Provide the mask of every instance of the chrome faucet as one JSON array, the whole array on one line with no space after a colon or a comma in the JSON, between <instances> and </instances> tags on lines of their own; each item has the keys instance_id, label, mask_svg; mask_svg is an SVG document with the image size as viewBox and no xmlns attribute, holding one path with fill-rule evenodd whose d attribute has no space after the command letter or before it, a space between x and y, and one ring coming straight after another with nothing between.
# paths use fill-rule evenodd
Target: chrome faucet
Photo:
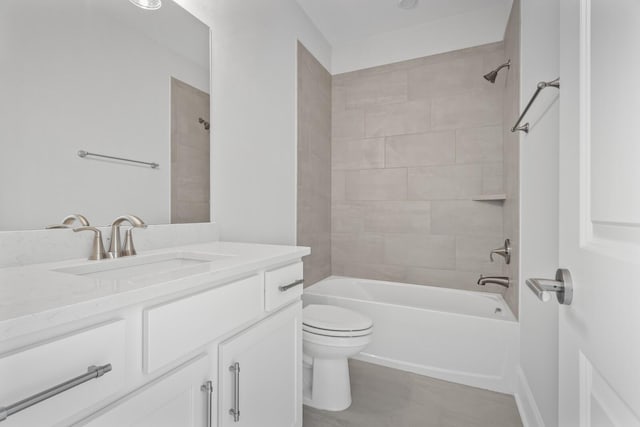
<instances>
[{"instance_id":1,"label":"chrome faucet","mask_svg":"<svg viewBox=\"0 0 640 427\"><path fill-rule=\"evenodd\" d=\"M501 276L487 276L481 275L476 284L480 286L484 286L487 284L494 284L502 286L508 288L510 284L510 281L509 277Z\"/></svg>"},{"instance_id":2,"label":"chrome faucet","mask_svg":"<svg viewBox=\"0 0 640 427\"><path fill-rule=\"evenodd\" d=\"M147 226L142 219L134 215L124 215L115 219L112 224L110 247L108 254L110 258L117 258L123 256L130 256L137 255L133 243L132 228L146 228ZM126 231L124 247L121 242L120 226L125 222L131 223L131 228Z\"/></svg>"}]
</instances>

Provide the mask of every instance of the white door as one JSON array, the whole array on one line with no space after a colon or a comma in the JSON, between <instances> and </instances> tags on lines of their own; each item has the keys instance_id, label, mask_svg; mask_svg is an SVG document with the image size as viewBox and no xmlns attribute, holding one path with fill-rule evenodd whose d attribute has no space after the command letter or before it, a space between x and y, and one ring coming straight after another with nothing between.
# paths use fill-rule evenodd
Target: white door
<instances>
[{"instance_id":1,"label":"white door","mask_svg":"<svg viewBox=\"0 0 640 427\"><path fill-rule=\"evenodd\" d=\"M561 305L559 323L559 381L560 387L559 426L628 427L640 426L640 127L640 0L561 0L561 25L560 208L560 266L569 269L573 276L574 292L572 305Z\"/></svg>"},{"instance_id":2,"label":"white door","mask_svg":"<svg viewBox=\"0 0 640 427\"><path fill-rule=\"evenodd\" d=\"M220 345L220 362L219 367L220 395L219 404L220 427L298 427L302 425L302 370L301 325L302 303L299 302L279 312ZM239 367L239 372L230 369L230 367ZM230 411L240 412L235 417Z\"/></svg>"}]
</instances>

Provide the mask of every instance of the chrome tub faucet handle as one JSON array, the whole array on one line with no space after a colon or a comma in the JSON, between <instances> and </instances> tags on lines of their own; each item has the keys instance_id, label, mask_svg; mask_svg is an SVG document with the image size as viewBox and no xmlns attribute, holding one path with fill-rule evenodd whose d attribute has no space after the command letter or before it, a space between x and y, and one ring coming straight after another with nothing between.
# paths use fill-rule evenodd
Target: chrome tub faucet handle
<instances>
[{"instance_id":1,"label":"chrome tub faucet handle","mask_svg":"<svg viewBox=\"0 0 640 427\"><path fill-rule=\"evenodd\" d=\"M491 250L490 255L490 260L494 263L494 255L502 256L505 260L505 264L510 264L511 259L511 255L512 249L510 239L506 239L504 243L503 247L498 248Z\"/></svg>"}]
</instances>

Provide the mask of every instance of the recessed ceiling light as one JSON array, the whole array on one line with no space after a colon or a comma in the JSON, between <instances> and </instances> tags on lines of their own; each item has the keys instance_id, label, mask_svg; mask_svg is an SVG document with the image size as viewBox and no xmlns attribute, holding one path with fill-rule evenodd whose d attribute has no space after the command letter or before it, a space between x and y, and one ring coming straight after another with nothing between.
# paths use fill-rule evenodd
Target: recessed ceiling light
<instances>
[{"instance_id":1,"label":"recessed ceiling light","mask_svg":"<svg viewBox=\"0 0 640 427\"><path fill-rule=\"evenodd\" d=\"M398 3L398 7L405 10L414 8L417 6L418 0L399 0Z\"/></svg>"},{"instance_id":2,"label":"recessed ceiling light","mask_svg":"<svg viewBox=\"0 0 640 427\"><path fill-rule=\"evenodd\" d=\"M161 0L129 0L130 2L139 7L143 9L150 10L155 10L159 9L162 5L162 4Z\"/></svg>"}]
</instances>

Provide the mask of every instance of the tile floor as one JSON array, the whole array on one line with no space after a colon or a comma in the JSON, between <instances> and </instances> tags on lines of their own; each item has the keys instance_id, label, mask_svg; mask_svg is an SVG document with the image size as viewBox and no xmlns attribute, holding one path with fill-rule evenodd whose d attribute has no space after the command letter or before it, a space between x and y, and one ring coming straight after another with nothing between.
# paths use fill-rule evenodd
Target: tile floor
<instances>
[{"instance_id":1,"label":"tile floor","mask_svg":"<svg viewBox=\"0 0 640 427\"><path fill-rule=\"evenodd\" d=\"M304 407L304 427L521 427L522 423L513 396L452 383L367 363L358 361L350 361L353 404L346 411L334 413Z\"/></svg>"}]
</instances>

